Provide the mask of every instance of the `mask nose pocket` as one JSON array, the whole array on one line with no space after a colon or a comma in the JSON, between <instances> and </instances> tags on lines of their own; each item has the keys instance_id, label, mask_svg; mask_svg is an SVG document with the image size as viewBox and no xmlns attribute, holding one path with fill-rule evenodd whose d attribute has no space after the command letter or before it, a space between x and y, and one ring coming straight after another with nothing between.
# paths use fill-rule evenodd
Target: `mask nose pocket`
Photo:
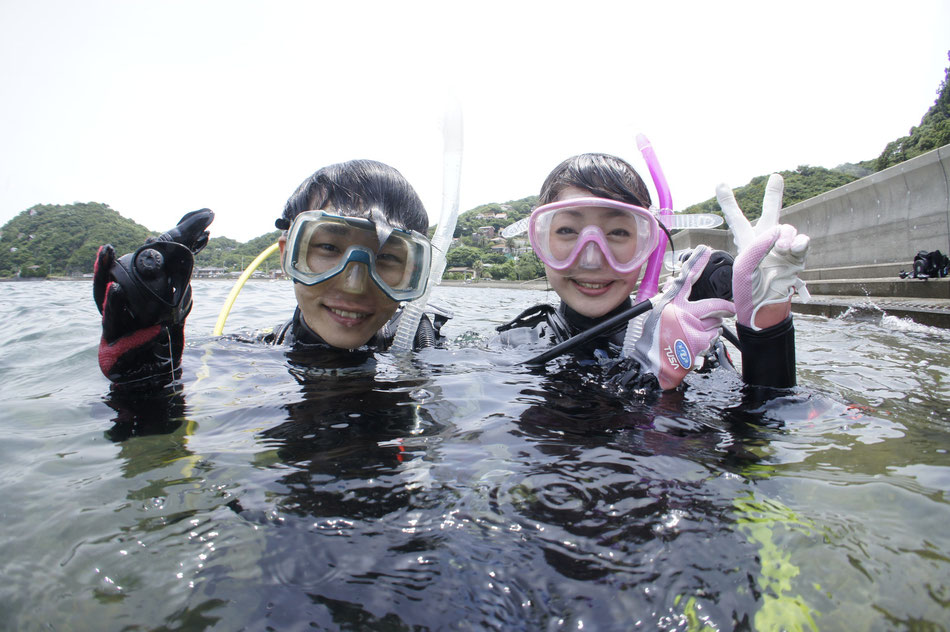
<instances>
[{"instance_id":1,"label":"mask nose pocket","mask_svg":"<svg viewBox=\"0 0 950 632\"><path fill-rule=\"evenodd\" d=\"M342 289L347 292L357 294L361 294L365 291L368 272L366 264L355 262L350 262L346 267L342 275Z\"/></svg>"},{"instance_id":2,"label":"mask nose pocket","mask_svg":"<svg viewBox=\"0 0 950 632\"><path fill-rule=\"evenodd\" d=\"M603 266L603 256L597 244L591 241L584 246L578 261L579 267L585 269L597 269Z\"/></svg>"}]
</instances>

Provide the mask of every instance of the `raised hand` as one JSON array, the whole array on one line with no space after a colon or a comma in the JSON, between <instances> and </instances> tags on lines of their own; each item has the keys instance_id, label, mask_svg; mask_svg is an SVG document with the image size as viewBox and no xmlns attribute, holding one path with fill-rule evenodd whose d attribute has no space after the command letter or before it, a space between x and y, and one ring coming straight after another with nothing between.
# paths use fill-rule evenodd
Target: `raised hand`
<instances>
[{"instance_id":1,"label":"raised hand","mask_svg":"<svg viewBox=\"0 0 950 632\"><path fill-rule=\"evenodd\" d=\"M803 281L798 276L802 270L809 245L809 236L798 233L794 226L778 223L785 183L780 175L772 174L766 186L761 216L754 228L740 209L730 188L723 183L717 187L716 196L733 236L738 252L733 268L733 295L738 323L757 331L779 324L790 315L791 297L796 290L807 299L808 295Z\"/></svg>"},{"instance_id":2,"label":"raised hand","mask_svg":"<svg viewBox=\"0 0 950 632\"><path fill-rule=\"evenodd\" d=\"M102 316L102 337L99 350L99 362L102 372L113 382L131 382L158 377L164 381L166 376L174 378L179 368L184 342L184 323L192 305L190 281L196 253L207 244L209 234L206 229L215 216L209 209L187 213L176 227L157 238L150 239L136 251L117 259L112 245L101 246L97 254L93 283L94 300Z\"/></svg>"}]
</instances>

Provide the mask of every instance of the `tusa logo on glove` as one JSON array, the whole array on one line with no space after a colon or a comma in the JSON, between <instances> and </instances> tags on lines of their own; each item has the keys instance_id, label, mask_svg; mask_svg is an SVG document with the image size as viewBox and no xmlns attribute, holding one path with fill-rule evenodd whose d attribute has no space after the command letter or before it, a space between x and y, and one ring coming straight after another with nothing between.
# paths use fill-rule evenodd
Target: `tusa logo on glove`
<instances>
[{"instance_id":1,"label":"tusa logo on glove","mask_svg":"<svg viewBox=\"0 0 950 632\"><path fill-rule=\"evenodd\" d=\"M678 338L674 343L672 347L667 346L665 350L668 361L673 366L679 365L685 370L689 370L692 365L692 360L690 352L685 342Z\"/></svg>"}]
</instances>

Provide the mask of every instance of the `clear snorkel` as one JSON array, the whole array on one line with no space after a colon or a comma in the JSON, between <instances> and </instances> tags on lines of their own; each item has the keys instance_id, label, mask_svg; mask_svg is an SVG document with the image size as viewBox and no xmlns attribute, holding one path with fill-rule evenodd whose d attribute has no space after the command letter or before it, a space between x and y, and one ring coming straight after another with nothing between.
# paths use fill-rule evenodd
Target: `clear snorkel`
<instances>
[{"instance_id":1,"label":"clear snorkel","mask_svg":"<svg viewBox=\"0 0 950 632\"><path fill-rule=\"evenodd\" d=\"M398 324L391 350L395 352L407 352L412 350L417 329L433 287L440 283L446 266L446 255L452 240L458 217L462 154L462 113L458 102L453 100L447 107L443 119L443 182L442 209L437 228L432 241L432 260L429 279L425 292L421 297L408 303L404 308Z\"/></svg>"}]
</instances>

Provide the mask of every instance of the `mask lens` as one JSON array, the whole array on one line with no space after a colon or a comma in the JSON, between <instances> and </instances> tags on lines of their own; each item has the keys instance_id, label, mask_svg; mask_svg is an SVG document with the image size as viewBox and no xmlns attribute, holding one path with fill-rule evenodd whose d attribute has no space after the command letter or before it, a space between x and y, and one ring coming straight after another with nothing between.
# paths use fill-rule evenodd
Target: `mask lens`
<instances>
[{"instance_id":1,"label":"mask lens","mask_svg":"<svg viewBox=\"0 0 950 632\"><path fill-rule=\"evenodd\" d=\"M300 283L313 285L329 279L343 271L349 262L358 262L366 265L373 280L380 289L394 300L411 300L421 295L425 288L430 258L430 246L428 240L417 233L394 229L380 248L374 222L360 218L335 216L319 211L311 211L301 214L295 219L288 233L289 256L284 261L284 272Z\"/></svg>"},{"instance_id":2,"label":"mask lens","mask_svg":"<svg viewBox=\"0 0 950 632\"><path fill-rule=\"evenodd\" d=\"M342 223L326 221L308 222L297 244L298 248L295 254L296 267L303 272L318 275L322 275L340 266L344 259L344 255L351 246L361 246L372 251L376 251L376 238L374 233Z\"/></svg>"},{"instance_id":3,"label":"mask lens","mask_svg":"<svg viewBox=\"0 0 950 632\"><path fill-rule=\"evenodd\" d=\"M401 235L392 234L376 255L376 271L382 281L392 288L402 290L408 287L414 266L414 257L415 253L411 243Z\"/></svg>"},{"instance_id":4,"label":"mask lens","mask_svg":"<svg viewBox=\"0 0 950 632\"><path fill-rule=\"evenodd\" d=\"M624 274L640 267L656 245L657 233L656 222L648 211L615 201L592 198L551 204L538 208L532 216L532 223L529 235L539 257L552 268L563 269L572 265L591 242L599 247L608 264Z\"/></svg>"}]
</instances>

